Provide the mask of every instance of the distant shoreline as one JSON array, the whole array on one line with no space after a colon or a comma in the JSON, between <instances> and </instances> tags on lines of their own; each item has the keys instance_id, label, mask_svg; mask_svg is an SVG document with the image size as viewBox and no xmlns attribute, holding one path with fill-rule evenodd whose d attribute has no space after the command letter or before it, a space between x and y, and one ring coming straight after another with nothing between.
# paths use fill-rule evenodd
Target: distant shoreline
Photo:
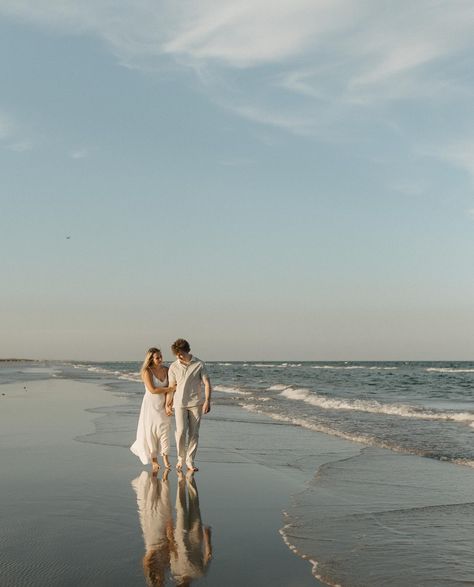
<instances>
[{"instance_id":1,"label":"distant shoreline","mask_svg":"<svg viewBox=\"0 0 474 587\"><path fill-rule=\"evenodd\" d=\"M31 362L35 362L35 363L39 362L43 362L43 361L36 359L28 359L12 358L8 358L4 359L0 358L0 363L8 363Z\"/></svg>"}]
</instances>

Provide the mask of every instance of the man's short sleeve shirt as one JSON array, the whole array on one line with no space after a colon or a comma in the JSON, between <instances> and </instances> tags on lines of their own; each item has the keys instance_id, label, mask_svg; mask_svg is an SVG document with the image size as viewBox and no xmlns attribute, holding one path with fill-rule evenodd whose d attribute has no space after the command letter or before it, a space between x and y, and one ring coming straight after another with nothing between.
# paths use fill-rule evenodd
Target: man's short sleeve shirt
<instances>
[{"instance_id":1,"label":"man's short sleeve shirt","mask_svg":"<svg viewBox=\"0 0 474 587\"><path fill-rule=\"evenodd\" d=\"M202 391L203 382L208 378L207 370L203 362L196 357L192 356L190 363L183 363L178 359L171 364L168 375L170 384L175 381L177 386L174 396L174 407L192 407L204 404L204 397Z\"/></svg>"}]
</instances>

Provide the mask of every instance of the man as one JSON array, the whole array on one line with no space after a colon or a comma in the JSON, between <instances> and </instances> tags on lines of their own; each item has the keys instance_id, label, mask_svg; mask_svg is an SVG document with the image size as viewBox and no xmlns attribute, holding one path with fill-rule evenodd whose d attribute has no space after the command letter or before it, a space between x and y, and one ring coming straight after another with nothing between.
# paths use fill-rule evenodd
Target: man
<instances>
[{"instance_id":1,"label":"man","mask_svg":"<svg viewBox=\"0 0 474 587\"><path fill-rule=\"evenodd\" d=\"M171 365L168 372L168 383L169 387L177 386L171 401L167 405L168 412L173 406L175 411L177 460L176 469L181 472L184 461L189 471L197 471L194 461L198 446L200 420L202 415L208 413L211 407L211 384L204 363L190 353L190 345L185 339L178 339L172 344L171 349L173 353L177 358ZM201 392L204 385L204 398Z\"/></svg>"}]
</instances>

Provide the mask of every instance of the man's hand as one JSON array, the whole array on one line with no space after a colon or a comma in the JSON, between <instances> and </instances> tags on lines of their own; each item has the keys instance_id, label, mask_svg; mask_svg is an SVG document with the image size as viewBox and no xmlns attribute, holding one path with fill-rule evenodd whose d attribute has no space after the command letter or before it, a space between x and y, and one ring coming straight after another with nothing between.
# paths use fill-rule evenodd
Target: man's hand
<instances>
[{"instance_id":1,"label":"man's hand","mask_svg":"<svg viewBox=\"0 0 474 587\"><path fill-rule=\"evenodd\" d=\"M203 405L203 414L206 414L210 412L211 408L210 400L205 400L204 404Z\"/></svg>"},{"instance_id":2,"label":"man's hand","mask_svg":"<svg viewBox=\"0 0 474 587\"><path fill-rule=\"evenodd\" d=\"M173 414L173 404L171 403L167 403L165 407L165 411L168 416L172 416Z\"/></svg>"}]
</instances>

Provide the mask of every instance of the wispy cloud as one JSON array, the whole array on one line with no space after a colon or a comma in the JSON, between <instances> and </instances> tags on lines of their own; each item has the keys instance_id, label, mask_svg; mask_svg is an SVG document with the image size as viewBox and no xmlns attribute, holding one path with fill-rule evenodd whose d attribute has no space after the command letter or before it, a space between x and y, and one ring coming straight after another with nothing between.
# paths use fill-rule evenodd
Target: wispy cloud
<instances>
[{"instance_id":1,"label":"wispy cloud","mask_svg":"<svg viewBox=\"0 0 474 587\"><path fill-rule=\"evenodd\" d=\"M407 196L419 196L425 193L427 189L426 181L420 180L403 180L392 183L390 187L393 191L400 193Z\"/></svg>"},{"instance_id":2,"label":"wispy cloud","mask_svg":"<svg viewBox=\"0 0 474 587\"><path fill-rule=\"evenodd\" d=\"M14 125L12 118L5 114L0 111L0 140L4 140L10 137L13 133Z\"/></svg>"},{"instance_id":3,"label":"wispy cloud","mask_svg":"<svg viewBox=\"0 0 474 587\"><path fill-rule=\"evenodd\" d=\"M7 145L8 150L20 153L31 151L33 148L33 143L30 139L26 139L24 140L19 140Z\"/></svg>"},{"instance_id":4,"label":"wispy cloud","mask_svg":"<svg viewBox=\"0 0 474 587\"><path fill-rule=\"evenodd\" d=\"M163 67L188 68L214 102L249 120L301 135L332 136L328 129L349 134L355 120L362 126L373 122L374 109L383 109L385 118L392 121L398 117L397 103L409 100L414 107L423 108L423 102L429 99L431 108L457 93L471 96L474 92L465 58L474 46L474 5L471 0L419 0L415 3L372 0L281 0L276 3L269 0L164 0L158 4L155 0L130 1L84 0L79 3L71 0L0 0L0 12L74 34L93 34L101 38L119 61L126 66L158 71Z\"/></svg>"},{"instance_id":5,"label":"wispy cloud","mask_svg":"<svg viewBox=\"0 0 474 587\"><path fill-rule=\"evenodd\" d=\"M468 140L454 141L448 142L441 147L426 147L420 149L420 153L425 156L434 157L440 160L442 160L466 172L474 182L474 140Z\"/></svg>"},{"instance_id":6,"label":"wispy cloud","mask_svg":"<svg viewBox=\"0 0 474 587\"><path fill-rule=\"evenodd\" d=\"M89 150L85 148L79 148L81 149L72 150L74 151L70 152L70 157L73 159L83 159L89 156Z\"/></svg>"},{"instance_id":7,"label":"wispy cloud","mask_svg":"<svg viewBox=\"0 0 474 587\"><path fill-rule=\"evenodd\" d=\"M19 125L13 116L4 112L0 111L0 142L3 148L10 151L21 153L29 151L33 148L33 143L30 139L22 137L23 133Z\"/></svg>"}]
</instances>

